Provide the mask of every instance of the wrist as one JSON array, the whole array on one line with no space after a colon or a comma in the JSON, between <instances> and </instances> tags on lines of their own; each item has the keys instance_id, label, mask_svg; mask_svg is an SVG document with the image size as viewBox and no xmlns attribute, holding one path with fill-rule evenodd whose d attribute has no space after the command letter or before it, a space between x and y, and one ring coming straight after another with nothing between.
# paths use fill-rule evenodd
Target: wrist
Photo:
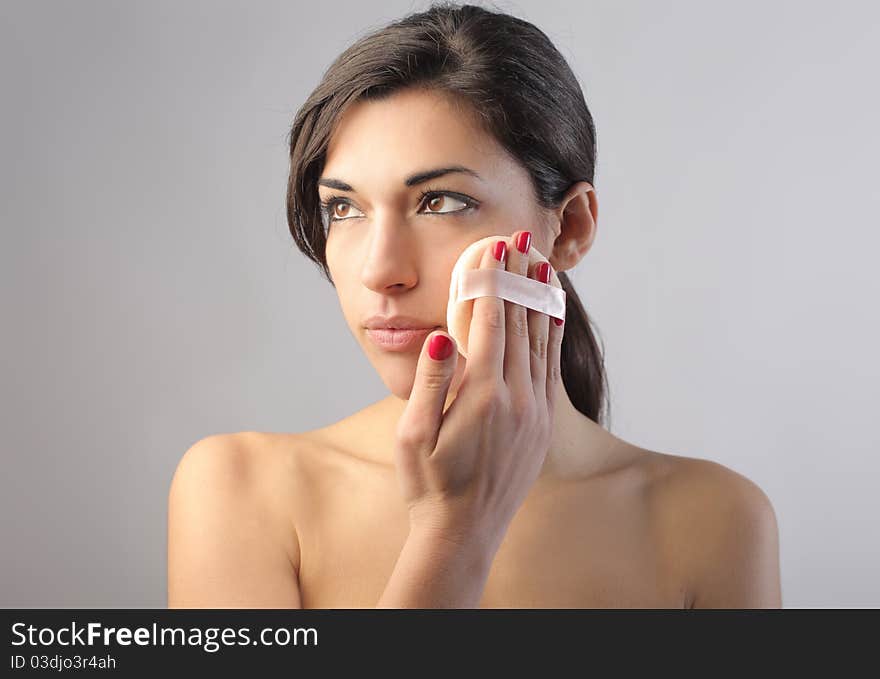
<instances>
[{"instance_id":1,"label":"wrist","mask_svg":"<svg viewBox=\"0 0 880 679\"><path fill-rule=\"evenodd\" d=\"M407 541L412 543L416 548L425 552L428 558L451 561L455 562L468 571L477 572L488 572L497 551L497 546L483 536L477 534L438 528L431 526L411 526Z\"/></svg>"}]
</instances>

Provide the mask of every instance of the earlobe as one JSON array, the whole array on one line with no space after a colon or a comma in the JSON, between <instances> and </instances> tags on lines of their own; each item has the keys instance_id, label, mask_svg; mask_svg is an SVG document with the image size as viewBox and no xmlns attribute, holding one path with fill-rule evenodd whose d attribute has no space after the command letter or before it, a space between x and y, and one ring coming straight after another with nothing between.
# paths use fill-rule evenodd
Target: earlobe
<instances>
[{"instance_id":1,"label":"earlobe","mask_svg":"<svg viewBox=\"0 0 880 679\"><path fill-rule=\"evenodd\" d=\"M597 228L598 202L594 187L589 182L577 182L568 190L556 212L559 234L554 242L550 262L556 271L564 271L573 267L585 256L594 242Z\"/></svg>"}]
</instances>

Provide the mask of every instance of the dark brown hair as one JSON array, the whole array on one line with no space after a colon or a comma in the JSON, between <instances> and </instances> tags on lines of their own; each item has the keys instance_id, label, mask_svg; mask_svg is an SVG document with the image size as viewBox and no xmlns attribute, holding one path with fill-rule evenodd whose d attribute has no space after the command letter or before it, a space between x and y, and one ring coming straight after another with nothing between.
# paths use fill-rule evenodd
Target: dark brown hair
<instances>
[{"instance_id":1,"label":"dark brown hair","mask_svg":"<svg viewBox=\"0 0 880 679\"><path fill-rule=\"evenodd\" d=\"M476 120L529 172L538 202L546 209L557 209L567 189L580 180L593 184L596 161L596 132L580 86L563 56L539 28L514 16L472 5L440 2L363 36L336 58L296 115L290 133L290 171L287 194L288 227L298 248L320 267L326 280L333 284L325 259L326 236L316 184L324 165L327 146L338 117L357 99L378 99L409 87L429 88L450 96L451 100L469 103ZM567 296L565 333L561 351L561 369L564 386L575 408L600 425L608 408L606 392L608 388L603 356L591 329L591 322L566 273L557 272Z\"/></svg>"}]
</instances>

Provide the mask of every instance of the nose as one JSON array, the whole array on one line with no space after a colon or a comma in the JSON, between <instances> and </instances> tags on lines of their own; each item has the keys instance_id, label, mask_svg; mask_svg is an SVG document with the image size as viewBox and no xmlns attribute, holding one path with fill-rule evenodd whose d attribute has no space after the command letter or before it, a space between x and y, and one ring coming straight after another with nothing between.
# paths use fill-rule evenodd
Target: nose
<instances>
[{"instance_id":1,"label":"nose","mask_svg":"<svg viewBox=\"0 0 880 679\"><path fill-rule=\"evenodd\" d=\"M415 286L418 280L417 267L418 255L418 245L410 228L405 224L390 218L374 220L366 246L361 275L362 282L367 288L383 294L391 292L408 290Z\"/></svg>"}]
</instances>

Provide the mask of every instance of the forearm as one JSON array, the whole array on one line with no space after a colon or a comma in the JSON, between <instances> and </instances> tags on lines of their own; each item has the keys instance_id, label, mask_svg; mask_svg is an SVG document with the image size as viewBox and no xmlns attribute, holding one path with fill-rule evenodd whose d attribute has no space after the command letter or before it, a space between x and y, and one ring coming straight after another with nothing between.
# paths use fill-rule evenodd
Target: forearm
<instances>
[{"instance_id":1,"label":"forearm","mask_svg":"<svg viewBox=\"0 0 880 679\"><path fill-rule=\"evenodd\" d=\"M376 608L477 608L482 595L496 550L479 542L463 545L427 533L411 531L406 541L383 593Z\"/></svg>"}]
</instances>

